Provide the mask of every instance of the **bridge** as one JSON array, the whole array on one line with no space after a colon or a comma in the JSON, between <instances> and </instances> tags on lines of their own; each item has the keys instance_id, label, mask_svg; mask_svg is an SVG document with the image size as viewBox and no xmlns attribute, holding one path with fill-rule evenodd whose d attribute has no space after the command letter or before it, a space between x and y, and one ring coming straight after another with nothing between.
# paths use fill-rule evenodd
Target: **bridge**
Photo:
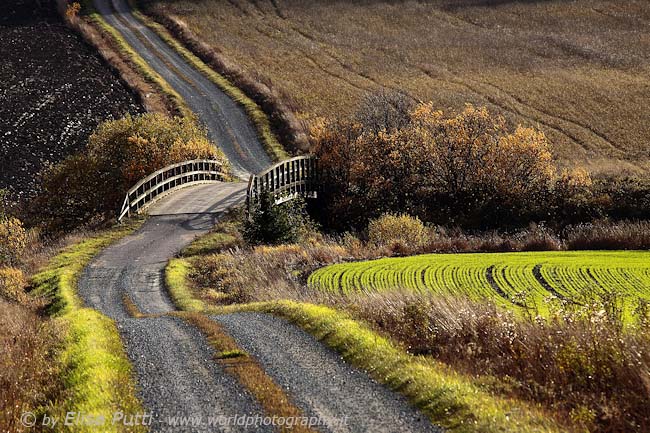
<instances>
[{"instance_id":1,"label":"bridge","mask_svg":"<svg viewBox=\"0 0 650 433\"><path fill-rule=\"evenodd\" d=\"M221 188L223 183L229 180L229 175L218 160L190 160L170 165L158 170L137 182L126 194L121 208L117 216L118 221L122 221L125 217L142 212L161 199L181 189L192 188L165 200L164 205L158 206L152 215L175 214L209 213L210 205L218 195L216 189ZM271 193L277 205L299 197L316 198L318 189L318 174L315 156L298 156L278 163L257 174L251 174L246 190L246 203L248 208L258 201L262 194ZM245 186L240 182L242 191Z\"/></svg>"}]
</instances>

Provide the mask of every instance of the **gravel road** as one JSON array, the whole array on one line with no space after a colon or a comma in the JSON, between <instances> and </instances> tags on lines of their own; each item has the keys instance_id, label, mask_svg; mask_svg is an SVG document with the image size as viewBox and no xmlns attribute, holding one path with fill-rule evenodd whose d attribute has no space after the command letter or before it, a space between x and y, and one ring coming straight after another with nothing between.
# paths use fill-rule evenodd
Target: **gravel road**
<instances>
[{"instance_id":1,"label":"gravel road","mask_svg":"<svg viewBox=\"0 0 650 433\"><path fill-rule=\"evenodd\" d=\"M225 374L214 360L212 350L203 336L195 329L178 318L168 317L130 319L123 305L123 296L127 294L143 313L165 313L175 310L163 287L163 272L167 261L197 236L207 232L215 223L221 212L244 200L246 183L214 183L182 189L171 194L154 204L149 211L153 214L138 231L105 250L88 265L78 283L79 291L87 306L94 308L116 320L128 355L134 366L142 400L147 411L154 413L155 421L150 430L156 432L253 431L244 427L230 426L209 426L207 417L256 415L264 416L259 404L229 376ZM186 427L174 426L169 417L177 416L196 417Z\"/></svg>"},{"instance_id":2,"label":"gravel road","mask_svg":"<svg viewBox=\"0 0 650 433\"><path fill-rule=\"evenodd\" d=\"M80 295L88 305L116 320L127 353L134 366L140 395L146 409L154 414L153 432L265 431L262 426L250 427L239 425L207 425L207 416L263 416L259 403L233 379L222 371L205 337L189 324L171 316L130 318L123 304L123 296L128 295L142 312L154 314L170 312L174 309L164 289L163 276L165 264L196 236L206 233L226 209L244 200L246 184L241 183L217 183L186 188L172 193L148 208L150 217L138 231L103 251L85 270L79 282ZM330 427L322 427L325 432L438 432L401 397L380 386L364 373L353 368L298 328L273 317L256 314L235 314L215 318L231 332L239 344L257 357L273 379L287 390L289 396L308 415L330 420ZM211 135L222 148L240 176L263 169L270 164L245 113L232 101L134 18L123 0L94 0L96 8L125 38L182 96L208 127ZM185 426L173 425L169 418L176 416L194 417ZM345 424L331 425L331 419L345 420Z\"/></svg>"},{"instance_id":3,"label":"gravel road","mask_svg":"<svg viewBox=\"0 0 650 433\"><path fill-rule=\"evenodd\" d=\"M114 319L123 319L129 317L121 301L126 292L142 313L153 314L164 313L175 310L162 287L164 268L168 260L176 254L196 237L207 232L215 223L220 213L245 199L246 183L213 183L181 189L163 198L150 208L150 219L134 234L126 237L116 244L106 249L85 269L79 284L79 289L88 306L96 309Z\"/></svg>"},{"instance_id":4,"label":"gravel road","mask_svg":"<svg viewBox=\"0 0 650 433\"><path fill-rule=\"evenodd\" d=\"M309 416L314 416L324 420L333 417L332 426L321 426L322 432L387 432L441 432L424 417L409 405L407 401L375 382L365 373L350 367L336 354L324 346L307 333L279 318L263 314L251 313L239 313L212 317L233 337L242 348L255 357L270 376L291 395L297 405ZM345 419L345 425L337 424L336 419Z\"/></svg>"},{"instance_id":5,"label":"gravel road","mask_svg":"<svg viewBox=\"0 0 650 433\"><path fill-rule=\"evenodd\" d=\"M236 175L242 178L247 178L248 174L260 172L272 163L261 144L254 126L243 109L202 74L189 64L152 31L135 18L125 0L94 0L94 6L107 22L117 30L138 54L181 95L189 107L207 127L210 137L224 152L231 164Z\"/></svg>"},{"instance_id":6,"label":"gravel road","mask_svg":"<svg viewBox=\"0 0 650 433\"><path fill-rule=\"evenodd\" d=\"M141 397L148 412L155 414L155 419L150 428L152 432L189 432L236 431L263 432L274 431L268 427L248 428L234 426L220 421L219 417L264 416L264 412L257 401L248 392L244 391L234 378L226 373L214 359L215 355L208 342L200 332L179 318L169 317L121 320L118 325L127 351L131 357L138 379ZM173 422L175 417L191 417L191 426L180 427Z\"/></svg>"}]
</instances>

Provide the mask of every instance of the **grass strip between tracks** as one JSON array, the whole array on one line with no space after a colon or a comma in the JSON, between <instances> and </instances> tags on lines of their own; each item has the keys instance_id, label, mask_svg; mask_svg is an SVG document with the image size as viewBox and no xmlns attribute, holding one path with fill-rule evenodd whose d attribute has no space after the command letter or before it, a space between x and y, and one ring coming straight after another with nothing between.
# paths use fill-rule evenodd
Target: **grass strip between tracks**
<instances>
[{"instance_id":1,"label":"grass strip between tracks","mask_svg":"<svg viewBox=\"0 0 650 433\"><path fill-rule=\"evenodd\" d=\"M278 316L300 327L337 352L349 363L368 372L374 379L406 397L435 424L441 426L450 432L561 432L561 428L538 407L528 403L492 394L470 377L456 372L441 363L423 357L411 355L361 322L354 319L346 313L325 306L289 301L275 301L223 307L209 307L202 301L195 299L187 281L191 266L186 259L173 259L166 269L166 281L171 298L179 308L197 312L202 310L208 314L221 314L237 312L263 312Z\"/></svg>"},{"instance_id":2,"label":"grass strip between tracks","mask_svg":"<svg viewBox=\"0 0 650 433\"><path fill-rule=\"evenodd\" d=\"M266 151L272 159L277 162L288 158L289 156L272 132L270 121L267 116L259 106L239 88L232 83L225 77L214 70L181 43L162 25L154 21L139 10L132 0L130 2L134 16L153 31L169 46L184 58L187 62L204 75L244 109L255 126L258 134Z\"/></svg>"},{"instance_id":3,"label":"grass strip between tracks","mask_svg":"<svg viewBox=\"0 0 650 433\"><path fill-rule=\"evenodd\" d=\"M130 45L115 28L108 24L100 14L95 10L91 0L84 0L83 3L84 16L94 25L113 39L119 51L125 58L129 60L139 73L148 81L157 87L172 103L181 116L186 117L195 118L194 114L189 108L182 97L171 87L167 81L154 70L149 65Z\"/></svg>"},{"instance_id":4,"label":"grass strip between tracks","mask_svg":"<svg viewBox=\"0 0 650 433\"><path fill-rule=\"evenodd\" d=\"M137 397L130 363L123 347L116 325L112 320L91 308L85 308L76 291L76 286L83 269L101 250L137 229L142 221L134 220L124 225L118 226L69 247L53 258L44 270L33 277L32 284L36 294L51 297L53 302L48 313L64 324L67 330L61 357L64 368L63 381L66 389L65 398L44 409L58 420L63 420L68 412L82 413L96 419L103 417L106 421L101 427L102 432L144 432L145 428L137 426L126 426L120 422L112 424L114 413L121 412L126 415L144 414L143 408ZM97 426L78 424L66 427L64 431L85 432L96 432Z\"/></svg>"},{"instance_id":5,"label":"grass strip between tracks","mask_svg":"<svg viewBox=\"0 0 650 433\"><path fill-rule=\"evenodd\" d=\"M224 331L220 325L203 314L196 312L179 312L174 314L182 318L200 330L206 337L216 352L216 359L225 371L233 376L259 401L268 417L276 417L286 419L291 419L291 427L281 426L280 432L308 433L315 433L315 431L307 426L309 418L304 415L301 410L294 405L283 389L270 378L256 360L252 358L238 346L236 342Z\"/></svg>"},{"instance_id":6,"label":"grass strip between tracks","mask_svg":"<svg viewBox=\"0 0 650 433\"><path fill-rule=\"evenodd\" d=\"M227 372L233 375L262 405L267 415L297 419L306 416L290 400L282 388L275 383L255 360L250 358L224 330L215 322L202 313L207 308L203 301L193 298L190 291L187 287L187 273L189 269L187 261L180 259L172 259L166 268L165 277L165 282L174 303L182 312L174 313L198 328L206 337L217 353L217 360ZM309 427L302 425L294 425L290 431L295 432L314 432Z\"/></svg>"}]
</instances>

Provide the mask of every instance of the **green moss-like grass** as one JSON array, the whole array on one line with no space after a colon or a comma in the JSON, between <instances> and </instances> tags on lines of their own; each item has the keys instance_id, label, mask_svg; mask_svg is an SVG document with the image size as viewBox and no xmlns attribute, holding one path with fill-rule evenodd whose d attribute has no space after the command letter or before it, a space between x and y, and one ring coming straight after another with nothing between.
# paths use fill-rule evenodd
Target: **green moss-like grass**
<instances>
[{"instance_id":1,"label":"green moss-like grass","mask_svg":"<svg viewBox=\"0 0 650 433\"><path fill-rule=\"evenodd\" d=\"M65 400L54 402L52 406L44 409L61 421L69 411L86 414L94 418L103 417L106 421L101 427L102 432L135 432L146 431L142 426L127 426L111 423L114 412L121 411L125 414L143 414L143 409L136 395L130 363L124 351L116 325L112 320L93 309L85 308L76 291L77 282L85 266L104 248L136 229L140 222L135 220L128 225L121 226L92 237L68 248L52 259L45 269L33 277L32 285L36 294L50 297L54 300L49 311L67 330L61 355L64 374L63 381L66 389ZM98 427L78 425L69 426L67 431L82 432L96 432Z\"/></svg>"},{"instance_id":2,"label":"green moss-like grass","mask_svg":"<svg viewBox=\"0 0 650 433\"><path fill-rule=\"evenodd\" d=\"M165 271L165 283L171 298L175 305L180 309L184 311L195 312L199 312L206 309L205 303L199 299L195 299L188 284L188 274L190 270L190 265L188 261L183 259L172 259L168 264Z\"/></svg>"}]
</instances>

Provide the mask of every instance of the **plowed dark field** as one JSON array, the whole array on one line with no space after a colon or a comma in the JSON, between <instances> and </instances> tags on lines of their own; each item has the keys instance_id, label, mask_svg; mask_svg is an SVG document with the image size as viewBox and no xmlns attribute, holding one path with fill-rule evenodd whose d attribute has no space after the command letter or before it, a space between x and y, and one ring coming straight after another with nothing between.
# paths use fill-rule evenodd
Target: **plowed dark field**
<instances>
[{"instance_id":1,"label":"plowed dark field","mask_svg":"<svg viewBox=\"0 0 650 433\"><path fill-rule=\"evenodd\" d=\"M56 12L54 2L30 0L10 0L0 4L0 188L10 189L14 199L23 199L34 192L38 184L36 176L46 164L56 162L83 147L92 130L102 121L123 116L127 112L136 114L143 110L136 97L121 81L114 71L76 33L65 27Z\"/></svg>"}]
</instances>

